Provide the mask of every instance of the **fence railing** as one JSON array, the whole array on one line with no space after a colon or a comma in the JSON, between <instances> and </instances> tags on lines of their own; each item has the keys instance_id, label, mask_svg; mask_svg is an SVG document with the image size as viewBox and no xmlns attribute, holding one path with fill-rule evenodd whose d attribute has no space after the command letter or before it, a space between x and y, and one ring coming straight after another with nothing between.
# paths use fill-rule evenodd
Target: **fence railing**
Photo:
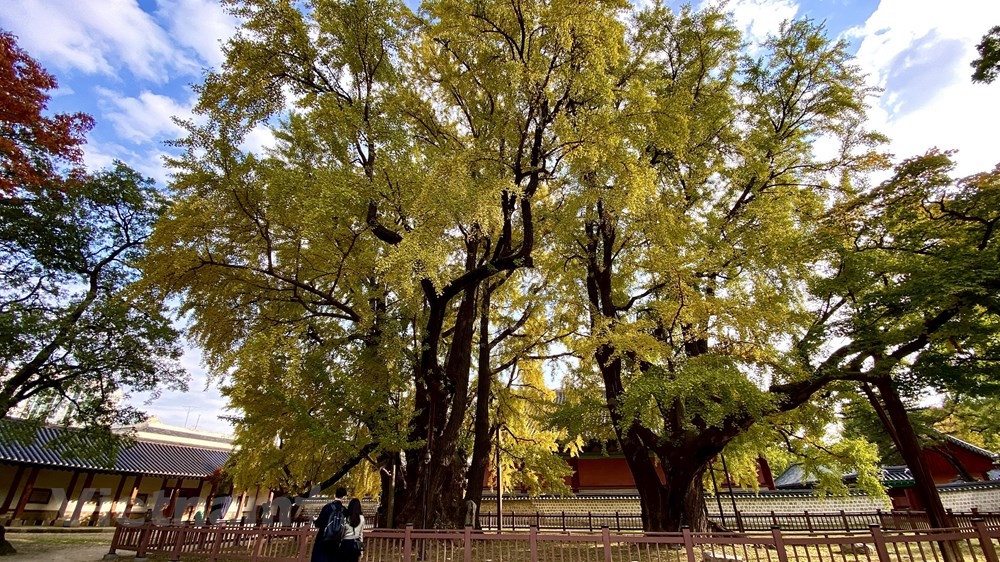
<instances>
[{"instance_id":1,"label":"fence railing","mask_svg":"<svg viewBox=\"0 0 1000 562\"><path fill-rule=\"evenodd\" d=\"M613 534L606 526L598 532L544 532L533 526L525 532L490 533L467 528L460 530L375 529L365 533L365 562L682 562L999 562L1000 529L976 518L971 527L910 531L884 530L873 524L866 532L832 533L789 533L776 528L764 533L635 533ZM268 527L254 529L218 526L159 526L148 524L141 527L118 527L109 554L133 550L138 558L153 554L165 554L169 560L306 562L310 556L316 529Z\"/></svg>"},{"instance_id":2,"label":"fence railing","mask_svg":"<svg viewBox=\"0 0 1000 562\"><path fill-rule=\"evenodd\" d=\"M788 531L864 531L874 524L888 530L913 530L930 528L926 512L914 510L901 510L866 512L841 512L811 513L807 511L798 513L742 513L710 514L709 519L721 529L740 532L755 531L766 531L775 526ZM507 512L502 514L501 522L503 531L527 530L531 525L545 530L571 531L576 530L594 531L607 527L615 532L642 531L641 516L636 512L567 512L525 513ZM1000 513L973 511L959 514L948 510L951 520L950 527L971 528L973 519L984 519L988 525L1000 526ZM485 530L494 531L498 529L498 516L494 513L480 513L480 526Z\"/></svg>"}]
</instances>

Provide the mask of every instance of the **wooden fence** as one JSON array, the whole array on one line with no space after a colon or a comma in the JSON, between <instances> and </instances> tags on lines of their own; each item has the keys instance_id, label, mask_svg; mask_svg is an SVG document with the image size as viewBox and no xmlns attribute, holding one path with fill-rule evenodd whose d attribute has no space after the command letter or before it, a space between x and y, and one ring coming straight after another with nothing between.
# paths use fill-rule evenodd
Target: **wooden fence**
<instances>
[{"instance_id":1,"label":"wooden fence","mask_svg":"<svg viewBox=\"0 0 1000 562\"><path fill-rule=\"evenodd\" d=\"M1000 529L978 518L967 528L902 531L883 530L875 524L864 532L812 533L788 532L775 528L766 533L634 533L613 534L606 526L598 532L543 532L534 527L524 532L489 533L467 527L462 530L375 529L365 533L365 562L758 562L999 562ZM251 529L220 526L159 526L147 524L140 527L123 526L116 529L108 559L119 551L134 551L138 559L154 553L167 555L168 561L207 560L213 562L304 562L309 560L316 529L272 527Z\"/></svg>"},{"instance_id":2,"label":"wooden fence","mask_svg":"<svg viewBox=\"0 0 1000 562\"><path fill-rule=\"evenodd\" d=\"M842 510L837 512L811 513L807 511L798 513L744 513L713 515L709 518L723 529L740 532L757 531L767 531L774 527L789 531L865 531L873 524L887 530L913 530L930 528L925 511L903 510L864 512L846 512ZM573 531L577 530L596 531L606 526L614 532L640 531L642 527L640 514L631 512L564 512L526 513L505 512L502 517L502 531L526 530L532 526L545 530ZM971 528L973 519L984 519L988 525L1000 526L1000 513L986 513L973 509L971 513L956 513L948 510L952 527ZM495 531L498 523L496 513L480 513L480 525L484 530Z\"/></svg>"}]
</instances>

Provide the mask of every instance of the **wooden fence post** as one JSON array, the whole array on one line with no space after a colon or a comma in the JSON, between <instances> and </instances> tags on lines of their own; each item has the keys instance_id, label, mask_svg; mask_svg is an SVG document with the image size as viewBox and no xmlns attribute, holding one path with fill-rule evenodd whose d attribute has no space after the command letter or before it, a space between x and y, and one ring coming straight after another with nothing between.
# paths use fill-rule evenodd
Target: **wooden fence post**
<instances>
[{"instance_id":1,"label":"wooden fence post","mask_svg":"<svg viewBox=\"0 0 1000 562\"><path fill-rule=\"evenodd\" d=\"M779 562L788 562L786 548L780 531L780 527L774 525L771 529L772 538Z\"/></svg>"},{"instance_id":2,"label":"wooden fence post","mask_svg":"<svg viewBox=\"0 0 1000 562\"><path fill-rule=\"evenodd\" d=\"M471 562L472 558L472 544L471 539L472 527L467 524L464 528L463 540L464 544L464 562Z\"/></svg>"},{"instance_id":3,"label":"wooden fence post","mask_svg":"<svg viewBox=\"0 0 1000 562\"><path fill-rule=\"evenodd\" d=\"M807 529L809 532L813 532L813 527L811 518L809 513L808 510L804 510L805 520L806 518Z\"/></svg>"},{"instance_id":4,"label":"wooden fence post","mask_svg":"<svg viewBox=\"0 0 1000 562\"><path fill-rule=\"evenodd\" d=\"M106 557L110 559L110 555L116 555L116 549L121 539L124 527L117 525L115 529L109 551Z\"/></svg>"},{"instance_id":5,"label":"wooden fence post","mask_svg":"<svg viewBox=\"0 0 1000 562\"><path fill-rule=\"evenodd\" d=\"M612 554L611 547L610 530L608 526L602 526L602 538L604 554L604 562L612 562ZM538 561L537 559L533 554L532 558L532 562ZM534 548L533 551L534 554Z\"/></svg>"},{"instance_id":6,"label":"wooden fence post","mask_svg":"<svg viewBox=\"0 0 1000 562\"><path fill-rule=\"evenodd\" d=\"M412 538L413 523L409 523L405 526L404 537L404 546L403 561L408 562L411 560L412 548L411 542Z\"/></svg>"},{"instance_id":7,"label":"wooden fence post","mask_svg":"<svg viewBox=\"0 0 1000 562\"><path fill-rule=\"evenodd\" d=\"M147 553L146 553L149 544L151 531L150 524L146 523L140 529L136 555L135 560L139 562L147 560Z\"/></svg>"},{"instance_id":8,"label":"wooden fence post","mask_svg":"<svg viewBox=\"0 0 1000 562\"><path fill-rule=\"evenodd\" d=\"M566 514L564 510L561 513L562 532L566 532Z\"/></svg>"},{"instance_id":9,"label":"wooden fence post","mask_svg":"<svg viewBox=\"0 0 1000 562\"><path fill-rule=\"evenodd\" d=\"M308 561L311 555L311 550L309 547L309 538L312 533L309 527L302 526L298 528L299 535L297 559L300 562L304 562Z\"/></svg>"},{"instance_id":10,"label":"wooden fence post","mask_svg":"<svg viewBox=\"0 0 1000 562\"><path fill-rule=\"evenodd\" d=\"M984 519L979 517L972 519L972 523L975 529L979 539L981 548L987 561L988 562L998 562L998 557L991 538L988 533Z\"/></svg>"},{"instance_id":11,"label":"wooden fence post","mask_svg":"<svg viewBox=\"0 0 1000 562\"><path fill-rule=\"evenodd\" d=\"M850 532L851 530L849 521L844 510L842 508L840 511L841 518L844 525L844 531L846 532Z\"/></svg>"},{"instance_id":12,"label":"wooden fence post","mask_svg":"<svg viewBox=\"0 0 1000 562\"><path fill-rule=\"evenodd\" d=\"M172 558L168 558L168 562L180 562L181 558L181 554L184 542L186 529L182 526L175 526L175 537L173 547Z\"/></svg>"},{"instance_id":13,"label":"wooden fence post","mask_svg":"<svg viewBox=\"0 0 1000 562\"><path fill-rule=\"evenodd\" d=\"M537 562L539 557L538 556L538 543L537 539L538 531L538 526L531 526L529 530L529 560L532 562Z\"/></svg>"},{"instance_id":14,"label":"wooden fence post","mask_svg":"<svg viewBox=\"0 0 1000 562\"><path fill-rule=\"evenodd\" d=\"M251 557L251 562L257 562L259 561L264 542L264 538L263 536L266 531L262 528L259 528L257 532Z\"/></svg>"},{"instance_id":15,"label":"wooden fence post","mask_svg":"<svg viewBox=\"0 0 1000 562\"><path fill-rule=\"evenodd\" d=\"M221 550L223 535L224 537L224 527L212 527L215 535L210 553L210 561L215 562L216 561Z\"/></svg>"},{"instance_id":16,"label":"wooden fence post","mask_svg":"<svg viewBox=\"0 0 1000 562\"><path fill-rule=\"evenodd\" d=\"M876 549L880 562L890 562L890 559L884 536L881 531L879 525L873 524L869 526L869 528L875 542Z\"/></svg>"},{"instance_id":17,"label":"wooden fence post","mask_svg":"<svg viewBox=\"0 0 1000 562\"><path fill-rule=\"evenodd\" d=\"M681 527L685 549L687 553L688 562L696 562L695 558L693 537L689 526L685 525Z\"/></svg>"}]
</instances>

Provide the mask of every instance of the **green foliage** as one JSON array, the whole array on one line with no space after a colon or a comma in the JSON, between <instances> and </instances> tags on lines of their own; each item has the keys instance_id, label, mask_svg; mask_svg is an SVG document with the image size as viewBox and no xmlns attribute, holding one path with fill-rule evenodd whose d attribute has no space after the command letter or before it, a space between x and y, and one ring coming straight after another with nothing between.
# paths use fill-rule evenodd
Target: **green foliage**
<instances>
[{"instance_id":1,"label":"green foliage","mask_svg":"<svg viewBox=\"0 0 1000 562\"><path fill-rule=\"evenodd\" d=\"M998 170L955 180L950 177L952 162L948 154L933 151L898 164L894 177L834 211L832 225L845 225L852 238L844 238L838 274L820 285L821 290L835 290L850 301L850 314L834 325L841 334L849 334L853 342L832 356L858 366L864 358L884 354L886 358L873 364L872 374L894 375L904 394L929 386L942 391L988 394L996 392L997 368L997 303L993 289L1000 277L997 261L998 246L992 225L999 219Z\"/></svg>"},{"instance_id":2,"label":"green foliage","mask_svg":"<svg viewBox=\"0 0 1000 562\"><path fill-rule=\"evenodd\" d=\"M0 200L0 259L3 282L0 297L0 417L16 415L45 420L60 411L58 422L104 428L140 422L144 414L127 402L128 392L158 392L164 388L183 388L184 377L176 362L180 354L177 336L165 315L164 305L153 296L139 294L131 287L139 276L134 264L145 255L144 243L164 203L149 181L119 162L115 167L88 178L64 193L58 185L46 190L18 190Z\"/></svg>"},{"instance_id":3,"label":"green foliage","mask_svg":"<svg viewBox=\"0 0 1000 562\"><path fill-rule=\"evenodd\" d=\"M972 62L971 65L975 70L972 76L972 81L989 84L995 80L998 70L1000 70L1000 26L993 26L983 37L981 41L976 47L980 57Z\"/></svg>"},{"instance_id":4,"label":"green foliage","mask_svg":"<svg viewBox=\"0 0 1000 562\"><path fill-rule=\"evenodd\" d=\"M960 395L951 397L946 400L942 409L942 419L935 425L942 433L950 435L993 451L1000 451L1000 421L996 416L998 397L994 395L984 396L965 396Z\"/></svg>"},{"instance_id":5,"label":"green foliage","mask_svg":"<svg viewBox=\"0 0 1000 562\"><path fill-rule=\"evenodd\" d=\"M863 398L857 397L845 404L843 411L843 435L857 439L864 439L877 446L883 464L892 465L905 464L894 441L868 401ZM929 444L941 437L935 428L942 420L947 413L942 410L931 408L919 408L910 403L907 413L915 431L925 444Z\"/></svg>"}]
</instances>

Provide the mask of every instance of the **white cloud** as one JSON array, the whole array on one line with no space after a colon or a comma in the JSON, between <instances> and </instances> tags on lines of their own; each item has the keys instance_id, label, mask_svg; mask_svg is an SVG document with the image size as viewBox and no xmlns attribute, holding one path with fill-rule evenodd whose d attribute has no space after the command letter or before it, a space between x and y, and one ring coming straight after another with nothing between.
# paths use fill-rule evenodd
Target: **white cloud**
<instances>
[{"instance_id":1,"label":"white cloud","mask_svg":"<svg viewBox=\"0 0 1000 562\"><path fill-rule=\"evenodd\" d=\"M103 113L103 118L113 124L115 130L120 137L138 143L145 143L182 137L184 130L172 121L174 117L191 118L193 101L185 105L167 96L147 91L141 92L138 97L127 97L105 88L98 88L97 92L101 98L102 105L108 106Z\"/></svg>"},{"instance_id":2,"label":"white cloud","mask_svg":"<svg viewBox=\"0 0 1000 562\"><path fill-rule=\"evenodd\" d=\"M134 76L157 83L166 83L175 73L196 74L200 66L175 45L162 27L133 0L16 0L5 4L0 24L19 36L19 44L34 56L62 70L76 69L88 74L117 75L120 66L124 65Z\"/></svg>"},{"instance_id":3,"label":"white cloud","mask_svg":"<svg viewBox=\"0 0 1000 562\"><path fill-rule=\"evenodd\" d=\"M220 68L224 61L222 46L223 42L234 34L238 21L226 12L217 0L161 0L157 13L165 22L173 38L181 44L194 50L202 62L213 68Z\"/></svg>"},{"instance_id":4,"label":"white cloud","mask_svg":"<svg viewBox=\"0 0 1000 562\"><path fill-rule=\"evenodd\" d=\"M1000 88L970 83L971 61L977 57L975 46L990 27L1000 22L1000 3L993 0L958 0L947 3L925 0L883 0L864 25L847 33L860 40L857 59L872 84L885 90L871 112L871 126L889 135L892 140L891 150L900 158L921 154L929 148L957 149L958 174L964 175L991 169L1000 159L991 134L1000 127L1000 113L995 110Z\"/></svg>"},{"instance_id":5,"label":"white cloud","mask_svg":"<svg viewBox=\"0 0 1000 562\"><path fill-rule=\"evenodd\" d=\"M751 50L766 39L769 34L776 34L782 22L796 18L799 8L797 2L790 0L735 0L725 5L725 9L733 14L737 26L744 31L747 39L751 41Z\"/></svg>"},{"instance_id":6,"label":"white cloud","mask_svg":"<svg viewBox=\"0 0 1000 562\"><path fill-rule=\"evenodd\" d=\"M255 154L261 155L266 153L268 149L276 147L276 139L271 129L267 125L258 124L247 133L240 148L241 150Z\"/></svg>"}]
</instances>

